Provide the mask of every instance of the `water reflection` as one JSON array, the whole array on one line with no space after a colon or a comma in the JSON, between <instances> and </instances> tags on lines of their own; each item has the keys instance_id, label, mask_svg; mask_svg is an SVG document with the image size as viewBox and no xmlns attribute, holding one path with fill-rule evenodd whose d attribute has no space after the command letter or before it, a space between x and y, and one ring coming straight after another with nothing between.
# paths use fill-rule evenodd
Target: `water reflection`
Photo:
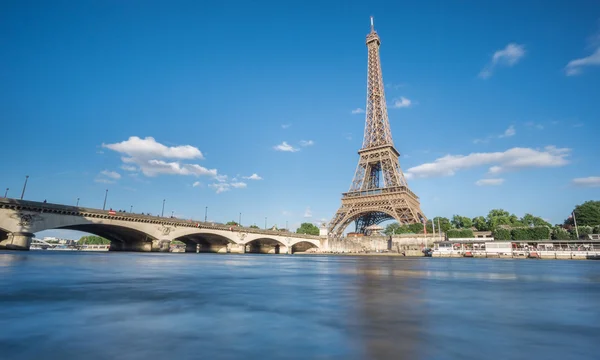
<instances>
[{"instance_id":1,"label":"water reflection","mask_svg":"<svg viewBox=\"0 0 600 360\"><path fill-rule=\"evenodd\" d=\"M600 328L598 263L590 261L498 261L487 259L417 259L374 257L326 257L322 256L94 253L33 251L28 253L0 253L0 346L2 358L13 359L166 359L396 359L569 358L593 358Z\"/></svg>"}]
</instances>

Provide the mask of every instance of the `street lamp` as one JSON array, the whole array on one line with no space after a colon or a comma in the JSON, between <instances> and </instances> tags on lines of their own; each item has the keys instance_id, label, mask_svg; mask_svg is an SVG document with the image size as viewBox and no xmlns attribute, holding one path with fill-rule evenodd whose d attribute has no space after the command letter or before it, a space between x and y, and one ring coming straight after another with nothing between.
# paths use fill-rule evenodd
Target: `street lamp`
<instances>
[{"instance_id":1,"label":"street lamp","mask_svg":"<svg viewBox=\"0 0 600 360\"><path fill-rule=\"evenodd\" d=\"M205 209L205 213L204 222L207 222L207 211L208 207L206 205Z\"/></svg>"},{"instance_id":2,"label":"street lamp","mask_svg":"<svg viewBox=\"0 0 600 360\"><path fill-rule=\"evenodd\" d=\"M172 213L171 218L173 218L174 214L174 210L172 210Z\"/></svg>"},{"instance_id":3,"label":"street lamp","mask_svg":"<svg viewBox=\"0 0 600 360\"><path fill-rule=\"evenodd\" d=\"M105 209L107 198L108 189L106 189L105 194L103 209L104 211Z\"/></svg>"},{"instance_id":4,"label":"street lamp","mask_svg":"<svg viewBox=\"0 0 600 360\"><path fill-rule=\"evenodd\" d=\"M132 213L133 204L132 206L131 204L130 209L130 213Z\"/></svg>"},{"instance_id":5,"label":"street lamp","mask_svg":"<svg viewBox=\"0 0 600 360\"><path fill-rule=\"evenodd\" d=\"M166 199L163 199L162 209L161 213L161 217L165 216L164 215L164 207Z\"/></svg>"},{"instance_id":6,"label":"street lamp","mask_svg":"<svg viewBox=\"0 0 600 360\"><path fill-rule=\"evenodd\" d=\"M27 175L25 181L21 196L20 200L21 199L22 200L23 199L27 184L27 183L29 176L30 175Z\"/></svg>"},{"instance_id":7,"label":"street lamp","mask_svg":"<svg viewBox=\"0 0 600 360\"><path fill-rule=\"evenodd\" d=\"M6 189L5 193L4 198L7 198L7 195L9 188L6 188Z\"/></svg>"},{"instance_id":8,"label":"street lamp","mask_svg":"<svg viewBox=\"0 0 600 360\"><path fill-rule=\"evenodd\" d=\"M239 217L238 226L242 227L241 226L241 217L242 213L241 212L239 213Z\"/></svg>"},{"instance_id":9,"label":"street lamp","mask_svg":"<svg viewBox=\"0 0 600 360\"><path fill-rule=\"evenodd\" d=\"M77 198L76 206L77 208L80 200L80 198Z\"/></svg>"},{"instance_id":10,"label":"street lamp","mask_svg":"<svg viewBox=\"0 0 600 360\"><path fill-rule=\"evenodd\" d=\"M267 227L267 217L265 217L265 226L264 228L266 231Z\"/></svg>"}]
</instances>

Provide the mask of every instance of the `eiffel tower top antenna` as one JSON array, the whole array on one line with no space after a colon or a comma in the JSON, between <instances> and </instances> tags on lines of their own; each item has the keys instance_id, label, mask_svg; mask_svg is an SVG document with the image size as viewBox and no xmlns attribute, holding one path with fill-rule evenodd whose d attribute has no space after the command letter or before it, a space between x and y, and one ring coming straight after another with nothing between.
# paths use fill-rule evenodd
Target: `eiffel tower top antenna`
<instances>
[{"instance_id":1,"label":"eiffel tower top antenna","mask_svg":"<svg viewBox=\"0 0 600 360\"><path fill-rule=\"evenodd\" d=\"M372 32L376 31L374 29L374 20L373 16L370 16L371 29L371 33Z\"/></svg>"}]
</instances>

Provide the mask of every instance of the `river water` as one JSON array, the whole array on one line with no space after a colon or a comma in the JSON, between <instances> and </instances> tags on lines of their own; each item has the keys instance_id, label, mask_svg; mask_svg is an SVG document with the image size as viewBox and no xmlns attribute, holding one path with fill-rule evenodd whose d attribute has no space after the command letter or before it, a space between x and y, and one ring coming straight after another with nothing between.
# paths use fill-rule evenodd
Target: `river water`
<instances>
[{"instance_id":1,"label":"river water","mask_svg":"<svg viewBox=\"0 0 600 360\"><path fill-rule=\"evenodd\" d=\"M32 251L28 252L0 252L0 359L361 359L600 359L600 261L580 261L309 256L301 255L239 255Z\"/></svg>"}]
</instances>

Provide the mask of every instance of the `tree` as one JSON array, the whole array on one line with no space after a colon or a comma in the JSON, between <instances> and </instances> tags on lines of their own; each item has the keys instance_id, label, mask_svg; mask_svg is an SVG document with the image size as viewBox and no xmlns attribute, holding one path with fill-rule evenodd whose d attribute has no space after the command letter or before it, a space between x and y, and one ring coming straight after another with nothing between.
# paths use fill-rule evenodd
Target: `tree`
<instances>
[{"instance_id":1,"label":"tree","mask_svg":"<svg viewBox=\"0 0 600 360\"><path fill-rule=\"evenodd\" d=\"M453 227L449 219L444 217L434 217L433 220L435 222L436 232L440 231L439 230L438 226L441 227L442 232L446 232Z\"/></svg>"},{"instance_id":2,"label":"tree","mask_svg":"<svg viewBox=\"0 0 600 360\"><path fill-rule=\"evenodd\" d=\"M483 216L480 216L473 218L472 221L473 226L479 231L489 231L490 229L487 223L485 218Z\"/></svg>"},{"instance_id":3,"label":"tree","mask_svg":"<svg viewBox=\"0 0 600 360\"><path fill-rule=\"evenodd\" d=\"M456 228L461 229L469 229L473 226L472 221L470 218L458 215L454 215L451 221L452 225Z\"/></svg>"},{"instance_id":4,"label":"tree","mask_svg":"<svg viewBox=\"0 0 600 360\"><path fill-rule=\"evenodd\" d=\"M110 244L110 240L104 238L99 236L93 235L89 235L91 236L82 236L77 243L80 245L85 245L83 244L90 245L95 245Z\"/></svg>"},{"instance_id":5,"label":"tree","mask_svg":"<svg viewBox=\"0 0 600 360\"><path fill-rule=\"evenodd\" d=\"M533 216L532 214L526 213L520 220L521 224L524 226L544 226L551 227L551 224L539 217Z\"/></svg>"},{"instance_id":6,"label":"tree","mask_svg":"<svg viewBox=\"0 0 600 360\"><path fill-rule=\"evenodd\" d=\"M255 229L259 229L259 227L257 225L253 224L254 225L250 225L249 228Z\"/></svg>"},{"instance_id":7,"label":"tree","mask_svg":"<svg viewBox=\"0 0 600 360\"><path fill-rule=\"evenodd\" d=\"M413 233L418 234L423 233L423 224L421 223L414 223L407 226L411 233Z\"/></svg>"},{"instance_id":8,"label":"tree","mask_svg":"<svg viewBox=\"0 0 600 360\"><path fill-rule=\"evenodd\" d=\"M230 221L228 222L224 225L231 226L238 226L238 223L234 221Z\"/></svg>"},{"instance_id":9,"label":"tree","mask_svg":"<svg viewBox=\"0 0 600 360\"><path fill-rule=\"evenodd\" d=\"M502 209L491 209L486 218L486 222L489 229L494 230L501 225L512 225L514 221L511 221L511 215L506 211Z\"/></svg>"},{"instance_id":10,"label":"tree","mask_svg":"<svg viewBox=\"0 0 600 360\"><path fill-rule=\"evenodd\" d=\"M600 201L587 201L582 204L576 206L573 212L575 215L575 220L578 226L591 226L600 225ZM565 220L565 224L574 225L574 221L572 217L570 217Z\"/></svg>"},{"instance_id":11,"label":"tree","mask_svg":"<svg viewBox=\"0 0 600 360\"><path fill-rule=\"evenodd\" d=\"M319 228L313 224L305 222L300 225L300 226L296 231L296 233L301 234L315 235L319 235Z\"/></svg>"},{"instance_id":12,"label":"tree","mask_svg":"<svg viewBox=\"0 0 600 360\"><path fill-rule=\"evenodd\" d=\"M393 222L393 223L388 224L383 232L383 233L387 235L402 234L410 233L411 232L407 225L401 225L397 222Z\"/></svg>"}]
</instances>

